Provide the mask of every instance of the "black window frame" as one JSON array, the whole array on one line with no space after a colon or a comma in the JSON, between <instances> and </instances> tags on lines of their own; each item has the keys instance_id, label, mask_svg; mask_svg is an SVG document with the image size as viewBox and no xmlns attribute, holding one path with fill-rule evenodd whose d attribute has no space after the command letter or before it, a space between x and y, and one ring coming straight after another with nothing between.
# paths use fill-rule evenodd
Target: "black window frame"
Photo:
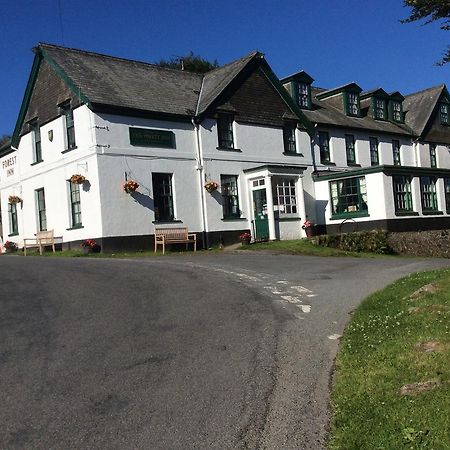
<instances>
[{"instance_id":1,"label":"black window frame","mask_svg":"<svg viewBox=\"0 0 450 450\"><path fill-rule=\"evenodd\" d=\"M407 175L393 175L392 180L393 188L394 206L396 214L409 213L414 212L412 192L412 177Z\"/></svg>"},{"instance_id":2,"label":"black window frame","mask_svg":"<svg viewBox=\"0 0 450 450\"><path fill-rule=\"evenodd\" d=\"M431 168L437 168L437 156L436 152L437 146L436 144L429 144L430 165Z\"/></svg>"},{"instance_id":3,"label":"black window frame","mask_svg":"<svg viewBox=\"0 0 450 450\"><path fill-rule=\"evenodd\" d=\"M223 215L223 219L233 219L240 218L241 214L239 202L239 179L238 175L230 175L224 174L220 176L221 180L222 205Z\"/></svg>"},{"instance_id":4,"label":"black window frame","mask_svg":"<svg viewBox=\"0 0 450 450\"><path fill-rule=\"evenodd\" d=\"M440 125L449 125L449 103L447 102L441 102L439 108Z\"/></svg>"},{"instance_id":5,"label":"black window frame","mask_svg":"<svg viewBox=\"0 0 450 450\"><path fill-rule=\"evenodd\" d=\"M70 223L71 228L78 228L82 227L81 199L80 188L80 184L71 182L72 181L68 180L69 186L69 197L71 217L71 225Z\"/></svg>"},{"instance_id":6,"label":"black window frame","mask_svg":"<svg viewBox=\"0 0 450 450\"><path fill-rule=\"evenodd\" d=\"M332 163L331 162L330 142L329 133L325 131L320 131L318 132L318 136L320 155L320 160L322 164Z\"/></svg>"},{"instance_id":7,"label":"black window frame","mask_svg":"<svg viewBox=\"0 0 450 450\"><path fill-rule=\"evenodd\" d=\"M35 190L36 205L37 223L38 227L38 231L47 231L47 222L46 211L45 192L45 188L40 188Z\"/></svg>"},{"instance_id":8,"label":"black window frame","mask_svg":"<svg viewBox=\"0 0 450 450\"><path fill-rule=\"evenodd\" d=\"M170 222L175 220L173 192L173 173L164 173L156 172L152 174L152 186L153 190L154 212L156 222Z\"/></svg>"},{"instance_id":9,"label":"black window frame","mask_svg":"<svg viewBox=\"0 0 450 450\"><path fill-rule=\"evenodd\" d=\"M385 99L378 97L374 97L373 103L374 117L377 120L386 120L387 118L387 103Z\"/></svg>"},{"instance_id":10,"label":"black window frame","mask_svg":"<svg viewBox=\"0 0 450 450\"><path fill-rule=\"evenodd\" d=\"M368 215L367 186L365 177L353 177L330 181L329 183L331 206L331 218L334 219L369 216Z\"/></svg>"},{"instance_id":11,"label":"black window frame","mask_svg":"<svg viewBox=\"0 0 450 450\"><path fill-rule=\"evenodd\" d=\"M17 235L18 233L18 222L17 207L17 203L8 203L8 207L9 229L9 236Z\"/></svg>"},{"instance_id":12,"label":"black window frame","mask_svg":"<svg viewBox=\"0 0 450 450\"><path fill-rule=\"evenodd\" d=\"M392 147L393 161L393 165L396 166L401 166L401 147L400 142L401 141L393 139L395 140L392 140Z\"/></svg>"},{"instance_id":13,"label":"black window frame","mask_svg":"<svg viewBox=\"0 0 450 450\"><path fill-rule=\"evenodd\" d=\"M66 151L72 150L77 147L76 143L75 130L74 117L72 105L70 100L65 102L60 105L60 109L64 118L65 135L66 143L65 141L66 147Z\"/></svg>"},{"instance_id":14,"label":"black window frame","mask_svg":"<svg viewBox=\"0 0 450 450\"><path fill-rule=\"evenodd\" d=\"M377 137L369 137L369 146L370 156L371 166L378 166L379 164L379 141ZM377 157L375 159L374 155L375 156Z\"/></svg>"},{"instance_id":15,"label":"black window frame","mask_svg":"<svg viewBox=\"0 0 450 450\"><path fill-rule=\"evenodd\" d=\"M345 107L346 115L348 116L355 117L359 117L360 113L360 98L358 93L352 92L345 92ZM355 100L353 101L350 100Z\"/></svg>"},{"instance_id":16,"label":"black window frame","mask_svg":"<svg viewBox=\"0 0 450 450\"><path fill-rule=\"evenodd\" d=\"M283 140L284 152L286 153L293 154L297 153L296 134L296 125L285 125L283 128Z\"/></svg>"},{"instance_id":17,"label":"black window frame","mask_svg":"<svg viewBox=\"0 0 450 450\"><path fill-rule=\"evenodd\" d=\"M448 214L450 214L450 177L445 177L444 180L444 192L445 196L446 212Z\"/></svg>"},{"instance_id":18,"label":"black window frame","mask_svg":"<svg viewBox=\"0 0 450 450\"><path fill-rule=\"evenodd\" d=\"M300 80L297 84L297 103L300 108L305 109L311 109L311 87L308 83L301 81ZM306 91L302 90L303 87Z\"/></svg>"},{"instance_id":19,"label":"black window frame","mask_svg":"<svg viewBox=\"0 0 450 450\"><path fill-rule=\"evenodd\" d=\"M42 147L40 127L39 123L37 119L35 119L29 123L33 138L33 164L35 164L39 163L43 161L42 154Z\"/></svg>"},{"instance_id":20,"label":"black window frame","mask_svg":"<svg viewBox=\"0 0 450 450\"><path fill-rule=\"evenodd\" d=\"M421 199L422 213L425 214L427 213L430 214L439 212L437 195L436 186L437 182L437 178L433 176L420 176L420 187ZM428 184L425 180L429 180Z\"/></svg>"},{"instance_id":21,"label":"black window frame","mask_svg":"<svg viewBox=\"0 0 450 450\"><path fill-rule=\"evenodd\" d=\"M396 100L392 100L391 103L391 112L392 120L395 122L399 123L403 123L404 120L403 115L403 107L402 102ZM397 106L399 107L397 109L396 105Z\"/></svg>"},{"instance_id":22,"label":"black window frame","mask_svg":"<svg viewBox=\"0 0 450 450\"><path fill-rule=\"evenodd\" d=\"M345 139L346 153L347 163L348 165L355 164L356 164L356 145L355 136L352 134L345 134Z\"/></svg>"},{"instance_id":23,"label":"black window frame","mask_svg":"<svg viewBox=\"0 0 450 450\"><path fill-rule=\"evenodd\" d=\"M219 113L217 117L218 148L220 149L231 150L235 149L234 138L234 129L233 131L234 116L231 114Z\"/></svg>"}]
</instances>

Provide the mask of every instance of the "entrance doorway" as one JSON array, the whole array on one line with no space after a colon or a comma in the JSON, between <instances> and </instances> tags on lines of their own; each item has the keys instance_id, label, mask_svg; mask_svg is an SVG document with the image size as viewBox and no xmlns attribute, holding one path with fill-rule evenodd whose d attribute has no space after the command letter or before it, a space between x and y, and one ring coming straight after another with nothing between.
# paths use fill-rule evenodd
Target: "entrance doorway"
<instances>
[{"instance_id":1,"label":"entrance doorway","mask_svg":"<svg viewBox=\"0 0 450 450\"><path fill-rule=\"evenodd\" d=\"M266 189L253 190L254 223L254 239L258 241L261 240L269 240L269 226L267 212L267 204Z\"/></svg>"}]
</instances>

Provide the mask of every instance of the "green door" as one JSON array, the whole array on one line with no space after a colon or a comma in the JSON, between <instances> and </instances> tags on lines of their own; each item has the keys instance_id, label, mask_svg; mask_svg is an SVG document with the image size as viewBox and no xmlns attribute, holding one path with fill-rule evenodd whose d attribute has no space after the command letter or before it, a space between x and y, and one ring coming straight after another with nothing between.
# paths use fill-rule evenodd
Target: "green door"
<instances>
[{"instance_id":1,"label":"green door","mask_svg":"<svg viewBox=\"0 0 450 450\"><path fill-rule=\"evenodd\" d=\"M261 189L259 190L254 190L253 193L254 217L255 217L254 226L255 240L269 240L269 228L268 223L267 208L266 189Z\"/></svg>"}]
</instances>

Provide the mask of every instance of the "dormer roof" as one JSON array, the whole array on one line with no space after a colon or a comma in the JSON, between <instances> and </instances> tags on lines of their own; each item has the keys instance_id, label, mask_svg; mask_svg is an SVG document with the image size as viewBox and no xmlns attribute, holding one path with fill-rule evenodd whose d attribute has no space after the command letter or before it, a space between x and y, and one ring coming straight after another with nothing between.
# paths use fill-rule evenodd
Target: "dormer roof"
<instances>
[{"instance_id":1,"label":"dormer roof","mask_svg":"<svg viewBox=\"0 0 450 450\"><path fill-rule=\"evenodd\" d=\"M345 91L350 92L362 93L362 88L356 83L355 82L351 82L341 86L321 92L315 96L320 100L325 99Z\"/></svg>"},{"instance_id":2,"label":"dormer roof","mask_svg":"<svg viewBox=\"0 0 450 450\"><path fill-rule=\"evenodd\" d=\"M360 99L365 99L373 97L384 98L389 98L389 95L384 89L380 88L376 88L371 90L362 92L360 95Z\"/></svg>"},{"instance_id":3,"label":"dormer roof","mask_svg":"<svg viewBox=\"0 0 450 450\"><path fill-rule=\"evenodd\" d=\"M307 84L311 84L314 80L308 73L303 70L300 71L295 73L281 79L280 81L283 85L284 84L291 81L301 81L306 83Z\"/></svg>"}]
</instances>

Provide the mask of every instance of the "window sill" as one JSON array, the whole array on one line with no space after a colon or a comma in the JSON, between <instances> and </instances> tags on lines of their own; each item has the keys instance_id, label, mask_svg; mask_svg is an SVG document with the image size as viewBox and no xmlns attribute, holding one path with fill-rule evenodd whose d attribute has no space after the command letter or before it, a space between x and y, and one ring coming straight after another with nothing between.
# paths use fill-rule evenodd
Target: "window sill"
<instances>
[{"instance_id":1,"label":"window sill","mask_svg":"<svg viewBox=\"0 0 450 450\"><path fill-rule=\"evenodd\" d=\"M151 222L154 224L163 224L180 223L184 223L180 220L173 219L175 220L156 220Z\"/></svg>"},{"instance_id":2,"label":"window sill","mask_svg":"<svg viewBox=\"0 0 450 450\"><path fill-rule=\"evenodd\" d=\"M82 225L77 225L66 229L68 231L79 229L81 229L85 227Z\"/></svg>"},{"instance_id":3,"label":"window sill","mask_svg":"<svg viewBox=\"0 0 450 450\"><path fill-rule=\"evenodd\" d=\"M441 215L445 214L441 211L437 211L438 210L434 211L422 211L422 214L425 215Z\"/></svg>"},{"instance_id":4,"label":"window sill","mask_svg":"<svg viewBox=\"0 0 450 450\"><path fill-rule=\"evenodd\" d=\"M348 167L361 167L361 164L355 163L347 163Z\"/></svg>"},{"instance_id":5,"label":"window sill","mask_svg":"<svg viewBox=\"0 0 450 450\"><path fill-rule=\"evenodd\" d=\"M234 148L220 147L216 147L216 149L220 151L237 152L242 152L242 150L240 149Z\"/></svg>"},{"instance_id":6,"label":"window sill","mask_svg":"<svg viewBox=\"0 0 450 450\"><path fill-rule=\"evenodd\" d=\"M247 221L247 218L243 217L225 217L227 218L223 218L220 220L225 221Z\"/></svg>"},{"instance_id":7,"label":"window sill","mask_svg":"<svg viewBox=\"0 0 450 450\"><path fill-rule=\"evenodd\" d=\"M395 214L397 216L419 216L419 213L414 211L396 211Z\"/></svg>"},{"instance_id":8,"label":"window sill","mask_svg":"<svg viewBox=\"0 0 450 450\"><path fill-rule=\"evenodd\" d=\"M301 153L291 152L283 152L283 155L288 156L301 157L305 156Z\"/></svg>"},{"instance_id":9,"label":"window sill","mask_svg":"<svg viewBox=\"0 0 450 450\"><path fill-rule=\"evenodd\" d=\"M275 221L284 222L301 221L301 217L278 217L280 218L275 218Z\"/></svg>"},{"instance_id":10,"label":"window sill","mask_svg":"<svg viewBox=\"0 0 450 450\"><path fill-rule=\"evenodd\" d=\"M371 216L367 213L369 212L350 212L348 213L338 214L334 215L329 219L332 220L338 220L352 218L369 217Z\"/></svg>"},{"instance_id":11,"label":"window sill","mask_svg":"<svg viewBox=\"0 0 450 450\"><path fill-rule=\"evenodd\" d=\"M13 234L8 234L8 237L18 236L20 234L18 233L11 233Z\"/></svg>"},{"instance_id":12,"label":"window sill","mask_svg":"<svg viewBox=\"0 0 450 450\"><path fill-rule=\"evenodd\" d=\"M321 162L322 165L327 166L336 166L336 163L332 162Z\"/></svg>"},{"instance_id":13,"label":"window sill","mask_svg":"<svg viewBox=\"0 0 450 450\"><path fill-rule=\"evenodd\" d=\"M38 160L40 161L36 161L32 163L31 162L31 166L34 166L38 164L43 162L43 160Z\"/></svg>"},{"instance_id":14,"label":"window sill","mask_svg":"<svg viewBox=\"0 0 450 450\"><path fill-rule=\"evenodd\" d=\"M64 154L74 150L77 149L77 146L76 146L69 148L62 151L61 154Z\"/></svg>"}]
</instances>

